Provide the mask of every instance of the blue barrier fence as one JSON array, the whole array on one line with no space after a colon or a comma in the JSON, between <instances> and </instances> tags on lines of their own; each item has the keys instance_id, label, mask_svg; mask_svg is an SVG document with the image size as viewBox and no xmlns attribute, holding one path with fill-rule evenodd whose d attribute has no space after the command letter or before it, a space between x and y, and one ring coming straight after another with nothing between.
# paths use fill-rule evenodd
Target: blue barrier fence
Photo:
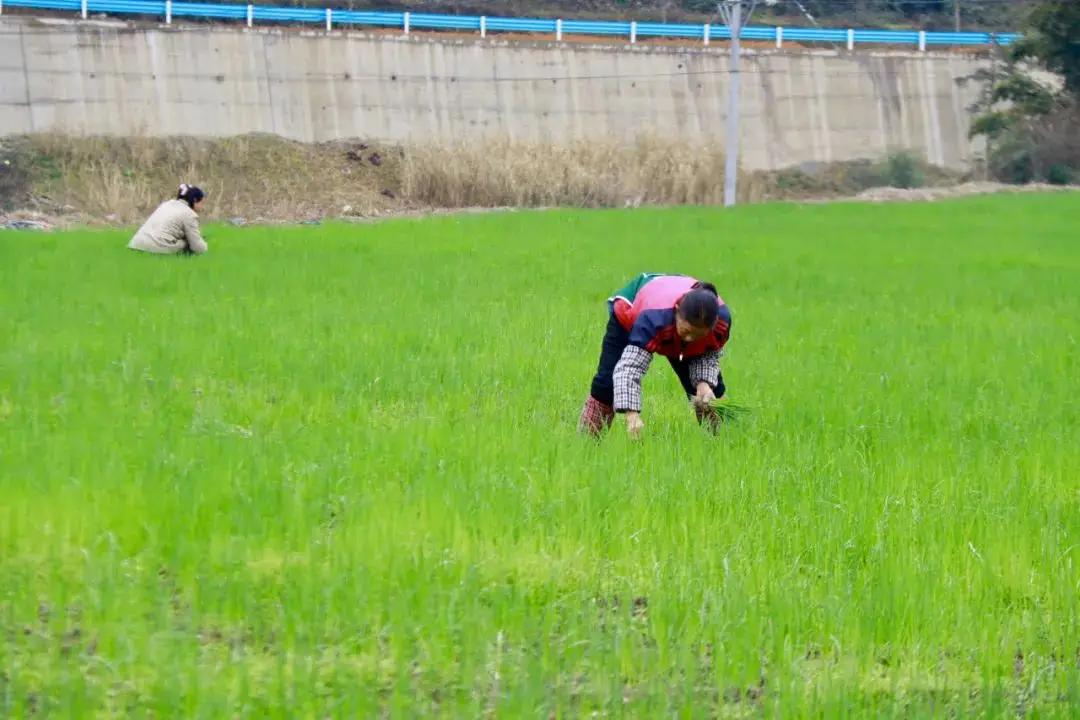
<instances>
[{"instance_id":1,"label":"blue barrier fence","mask_svg":"<svg viewBox=\"0 0 1080 720\"><path fill-rule=\"evenodd\" d=\"M553 35L560 41L565 35L622 37L632 44L643 38L679 38L700 41L706 45L712 40L731 39L731 28L722 25L672 24L651 22L510 18L417 13L337 10L330 8L309 8L153 0L0 0L0 9L11 7L79 12L84 19L90 14L157 16L169 23L177 17L243 21L249 26L268 22L324 25L327 29L368 27L399 28L406 34L413 30L450 30L478 32L481 36L501 32ZM906 46L924 51L931 47L1009 45L1021 36L1017 33L900 31L873 29L819 29L799 27L752 26L743 28L739 36L746 40L774 42L778 49L786 42L842 44L852 49L859 44Z\"/></svg>"}]
</instances>

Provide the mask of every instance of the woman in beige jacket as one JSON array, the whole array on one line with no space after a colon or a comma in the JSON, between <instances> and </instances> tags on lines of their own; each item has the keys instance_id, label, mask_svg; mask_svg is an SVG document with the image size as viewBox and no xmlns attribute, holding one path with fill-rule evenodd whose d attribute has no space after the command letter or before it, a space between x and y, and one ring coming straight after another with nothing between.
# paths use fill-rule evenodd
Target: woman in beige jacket
<instances>
[{"instance_id":1,"label":"woman in beige jacket","mask_svg":"<svg viewBox=\"0 0 1080 720\"><path fill-rule=\"evenodd\" d=\"M202 237L199 224L198 214L203 203L204 193L197 187L181 184L176 198L163 202L150 216L129 242L127 248L161 254L181 253L202 254L208 250L208 245Z\"/></svg>"}]
</instances>

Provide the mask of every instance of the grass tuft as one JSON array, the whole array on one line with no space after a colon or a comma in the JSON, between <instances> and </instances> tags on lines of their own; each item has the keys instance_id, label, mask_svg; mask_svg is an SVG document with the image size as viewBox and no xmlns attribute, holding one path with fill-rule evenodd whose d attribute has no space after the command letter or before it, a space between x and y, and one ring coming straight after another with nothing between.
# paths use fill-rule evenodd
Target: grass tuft
<instances>
[{"instance_id":1,"label":"grass tuft","mask_svg":"<svg viewBox=\"0 0 1080 720\"><path fill-rule=\"evenodd\" d=\"M751 414L751 408L746 405L728 400L718 400L711 403L710 406L720 417L724 422L729 422L738 420Z\"/></svg>"}]
</instances>

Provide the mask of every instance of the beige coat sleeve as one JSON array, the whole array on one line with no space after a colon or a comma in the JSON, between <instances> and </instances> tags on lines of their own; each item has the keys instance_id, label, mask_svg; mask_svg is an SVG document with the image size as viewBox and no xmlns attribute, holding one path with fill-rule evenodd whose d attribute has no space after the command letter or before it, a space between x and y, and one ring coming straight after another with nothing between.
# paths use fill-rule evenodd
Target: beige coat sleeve
<instances>
[{"instance_id":1,"label":"beige coat sleeve","mask_svg":"<svg viewBox=\"0 0 1080 720\"><path fill-rule=\"evenodd\" d=\"M202 237L198 217L193 212L184 216L183 224L186 240L191 251L196 254L200 254L205 253L208 249L208 245Z\"/></svg>"}]
</instances>

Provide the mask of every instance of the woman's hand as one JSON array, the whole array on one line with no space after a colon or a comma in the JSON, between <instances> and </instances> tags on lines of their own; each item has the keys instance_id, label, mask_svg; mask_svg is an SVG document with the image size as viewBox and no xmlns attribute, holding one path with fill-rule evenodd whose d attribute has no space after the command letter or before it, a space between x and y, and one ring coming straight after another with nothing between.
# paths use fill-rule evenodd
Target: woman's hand
<instances>
[{"instance_id":1,"label":"woman's hand","mask_svg":"<svg viewBox=\"0 0 1080 720\"><path fill-rule=\"evenodd\" d=\"M639 413L631 411L626 413L626 418L627 430L631 437L638 437L644 425Z\"/></svg>"},{"instance_id":2,"label":"woman's hand","mask_svg":"<svg viewBox=\"0 0 1080 720\"><path fill-rule=\"evenodd\" d=\"M698 407L704 409L708 407L716 399L712 389L707 382L699 382L697 386L697 392L692 402Z\"/></svg>"}]
</instances>

